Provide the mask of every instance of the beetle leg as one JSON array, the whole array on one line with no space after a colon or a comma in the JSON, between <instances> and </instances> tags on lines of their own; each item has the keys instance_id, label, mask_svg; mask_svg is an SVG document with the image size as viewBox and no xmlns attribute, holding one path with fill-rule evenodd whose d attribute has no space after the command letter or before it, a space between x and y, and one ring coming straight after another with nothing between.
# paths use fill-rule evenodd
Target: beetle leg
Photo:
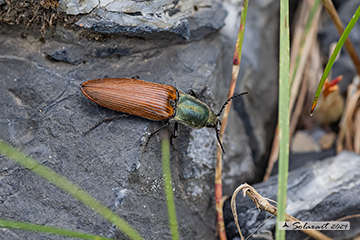
<instances>
[{"instance_id":1,"label":"beetle leg","mask_svg":"<svg viewBox=\"0 0 360 240\"><path fill-rule=\"evenodd\" d=\"M179 126L178 122L175 122L174 127L174 131L172 135L174 139L175 138L178 136L178 132Z\"/></svg>"},{"instance_id":2,"label":"beetle leg","mask_svg":"<svg viewBox=\"0 0 360 240\"><path fill-rule=\"evenodd\" d=\"M178 135L178 131L179 127L178 122L175 122L174 127L174 131L170 138L170 143L172 146L172 139L175 139Z\"/></svg>"},{"instance_id":3,"label":"beetle leg","mask_svg":"<svg viewBox=\"0 0 360 240\"><path fill-rule=\"evenodd\" d=\"M188 94L196 98L198 98L198 96L191 88L188 92Z\"/></svg>"},{"instance_id":4,"label":"beetle leg","mask_svg":"<svg viewBox=\"0 0 360 240\"><path fill-rule=\"evenodd\" d=\"M206 85L205 87L198 96L199 99L202 97L205 92L206 88L207 89Z\"/></svg>"},{"instance_id":5,"label":"beetle leg","mask_svg":"<svg viewBox=\"0 0 360 240\"><path fill-rule=\"evenodd\" d=\"M196 94L191 88L188 92L188 94L198 99L200 99L203 95L206 89L206 86L201 92L200 94Z\"/></svg>"},{"instance_id":6,"label":"beetle leg","mask_svg":"<svg viewBox=\"0 0 360 240\"><path fill-rule=\"evenodd\" d=\"M225 151L223 146L220 140L219 133L219 127L217 127L216 129L215 127L216 135L217 139L220 146L224 154L225 154Z\"/></svg>"},{"instance_id":7,"label":"beetle leg","mask_svg":"<svg viewBox=\"0 0 360 240\"><path fill-rule=\"evenodd\" d=\"M123 115L119 115L112 117L106 118L102 120L95 125L85 132L83 134L85 137L87 133L91 131L97 127L101 124L105 122L107 122L115 120L123 117L127 117L129 115L125 114L121 114Z\"/></svg>"},{"instance_id":8,"label":"beetle leg","mask_svg":"<svg viewBox=\"0 0 360 240\"><path fill-rule=\"evenodd\" d=\"M166 124L160 127L160 128L155 131L151 133L147 140L146 139L145 147L147 146L152 136L166 127L170 124L170 121L169 121L165 123Z\"/></svg>"}]
</instances>

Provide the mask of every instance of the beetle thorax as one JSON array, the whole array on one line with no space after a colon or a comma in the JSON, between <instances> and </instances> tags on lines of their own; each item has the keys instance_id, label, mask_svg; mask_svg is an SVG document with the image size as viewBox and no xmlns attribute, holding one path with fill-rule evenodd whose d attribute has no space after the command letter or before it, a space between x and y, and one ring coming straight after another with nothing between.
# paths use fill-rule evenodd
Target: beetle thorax
<instances>
[{"instance_id":1,"label":"beetle thorax","mask_svg":"<svg viewBox=\"0 0 360 240\"><path fill-rule=\"evenodd\" d=\"M175 116L172 120L182 123L190 127L198 129L206 127L208 122L211 111L207 105L199 100L189 95L180 92L180 95L176 107L176 112Z\"/></svg>"}]
</instances>

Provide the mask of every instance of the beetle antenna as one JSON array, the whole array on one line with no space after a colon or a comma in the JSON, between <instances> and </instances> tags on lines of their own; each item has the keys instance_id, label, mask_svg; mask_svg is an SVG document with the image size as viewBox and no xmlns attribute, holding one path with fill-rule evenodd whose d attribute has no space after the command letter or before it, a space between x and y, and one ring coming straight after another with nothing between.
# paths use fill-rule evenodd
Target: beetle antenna
<instances>
[{"instance_id":1,"label":"beetle antenna","mask_svg":"<svg viewBox=\"0 0 360 240\"><path fill-rule=\"evenodd\" d=\"M218 127L214 130L216 130L216 136L219 144L221 148L223 153L225 154L225 151L223 146L220 140L219 133L219 127Z\"/></svg>"},{"instance_id":2,"label":"beetle antenna","mask_svg":"<svg viewBox=\"0 0 360 240\"><path fill-rule=\"evenodd\" d=\"M228 99L227 100L223 105L221 109L217 115L215 116L219 117L222 113L222 112L227 104L233 99L242 95L248 94L248 92L244 92L233 96Z\"/></svg>"}]
</instances>

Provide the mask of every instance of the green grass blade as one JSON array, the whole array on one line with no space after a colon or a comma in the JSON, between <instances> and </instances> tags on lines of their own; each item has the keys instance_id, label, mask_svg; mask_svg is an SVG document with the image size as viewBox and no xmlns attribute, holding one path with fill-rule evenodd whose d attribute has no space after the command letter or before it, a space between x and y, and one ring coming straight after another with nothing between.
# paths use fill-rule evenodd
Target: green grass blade
<instances>
[{"instance_id":1,"label":"green grass blade","mask_svg":"<svg viewBox=\"0 0 360 240\"><path fill-rule=\"evenodd\" d=\"M135 230L125 221L119 217L113 212L108 208L98 201L90 196L90 195L72 183L64 177L60 175L51 169L47 167L42 165L32 158L27 156L23 153L12 147L1 140L0 141L0 153L47 180L49 182L57 186L65 191L72 196L93 210L118 227L122 231L132 239L143 239L136 230Z\"/></svg>"},{"instance_id":2,"label":"green grass blade","mask_svg":"<svg viewBox=\"0 0 360 240\"><path fill-rule=\"evenodd\" d=\"M173 193L172 179L171 177L170 160L170 156L169 139L167 131L163 131L162 134L162 164L164 181L164 185L167 203L168 212L169 218L170 228L173 240L178 240L179 236L177 218L175 205Z\"/></svg>"},{"instance_id":3,"label":"green grass blade","mask_svg":"<svg viewBox=\"0 0 360 240\"><path fill-rule=\"evenodd\" d=\"M358 20L360 16L360 6L359 6L356 11L340 38L326 66L322 76L316 92L315 95L312 105L311 110L311 115L312 115L317 103L319 97L323 88L325 81L326 80L333 65L339 53L347 38L355 24Z\"/></svg>"},{"instance_id":4,"label":"green grass blade","mask_svg":"<svg viewBox=\"0 0 360 240\"><path fill-rule=\"evenodd\" d=\"M285 213L287 194L288 161L289 153L289 113L290 91L289 75L290 63L290 53L289 30L289 4L288 0L280 0L280 28L279 71L279 163L278 186L278 195L277 200L278 204L277 225L278 227L279 221L285 221ZM285 240L285 230L279 230L276 226L276 240Z\"/></svg>"},{"instance_id":5,"label":"green grass blade","mask_svg":"<svg viewBox=\"0 0 360 240\"><path fill-rule=\"evenodd\" d=\"M240 24L240 28L238 34L236 46L237 50L238 50L236 58L237 56L238 60L239 58L238 65L240 65L240 61L242 54L242 49L244 38L244 34L246 22L248 6L248 0L244 0L243 3L243 8L241 12ZM233 62L233 64L237 64L235 63Z\"/></svg>"},{"instance_id":6,"label":"green grass blade","mask_svg":"<svg viewBox=\"0 0 360 240\"><path fill-rule=\"evenodd\" d=\"M53 234L69 237L85 239L98 240L113 240L110 238L108 238L90 234L75 231L58 228L54 227L46 226L35 224L22 222L6 220L1 220L0 218L0 227L5 228L9 228L23 230L27 230L31 231L38 232Z\"/></svg>"}]
</instances>

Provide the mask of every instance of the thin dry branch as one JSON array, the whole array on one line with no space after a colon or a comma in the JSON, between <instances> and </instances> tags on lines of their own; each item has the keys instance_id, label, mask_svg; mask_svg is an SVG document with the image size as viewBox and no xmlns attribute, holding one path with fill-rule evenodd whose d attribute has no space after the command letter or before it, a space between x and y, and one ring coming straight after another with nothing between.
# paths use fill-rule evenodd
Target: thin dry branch
<instances>
[{"instance_id":1,"label":"thin dry branch","mask_svg":"<svg viewBox=\"0 0 360 240\"><path fill-rule=\"evenodd\" d=\"M339 125L340 129L338 138L337 143L337 151L338 153L345 149L350 151L354 151L358 153L360 152L360 128L359 130L360 122L360 112L359 114L360 108L360 81L359 77L355 77L353 83L348 86L347 96L346 107Z\"/></svg>"},{"instance_id":2,"label":"thin dry branch","mask_svg":"<svg viewBox=\"0 0 360 240\"><path fill-rule=\"evenodd\" d=\"M304 76L299 94L298 99L296 102L296 104L294 110L293 115L290 122L290 126L289 133L291 137L294 133L303 108L307 93L308 88L309 76L309 70L306 70ZM310 61L307 65L309 66L310 65Z\"/></svg>"},{"instance_id":3,"label":"thin dry branch","mask_svg":"<svg viewBox=\"0 0 360 240\"><path fill-rule=\"evenodd\" d=\"M240 235L241 239L244 240L238 221L238 218L236 208L236 197L239 191L243 190L243 196L249 196L259 210L259 211L263 210L267 211L275 216L277 216L277 208L269 203L267 199L261 196L253 187L246 183L241 185L235 190L231 199L231 207L235 222ZM324 240L330 240L332 239L328 237L322 233L318 231L314 230L300 230L302 231L315 239ZM290 215L286 214L286 221L301 221Z\"/></svg>"},{"instance_id":4,"label":"thin dry branch","mask_svg":"<svg viewBox=\"0 0 360 240\"><path fill-rule=\"evenodd\" d=\"M217 159L215 173L215 197L217 216L217 225L220 239L225 240L227 239L225 230L225 226L223 216L222 188L222 150L219 144L217 146ZM241 19L239 29L239 31L234 53L232 75L228 95L228 99L233 96L237 80L240 67L243 38L245 27L246 19L248 4L248 0L244 0L242 7ZM225 107L225 108L219 133L219 138L222 143L223 137L226 127L229 113L231 106L231 100Z\"/></svg>"}]
</instances>

